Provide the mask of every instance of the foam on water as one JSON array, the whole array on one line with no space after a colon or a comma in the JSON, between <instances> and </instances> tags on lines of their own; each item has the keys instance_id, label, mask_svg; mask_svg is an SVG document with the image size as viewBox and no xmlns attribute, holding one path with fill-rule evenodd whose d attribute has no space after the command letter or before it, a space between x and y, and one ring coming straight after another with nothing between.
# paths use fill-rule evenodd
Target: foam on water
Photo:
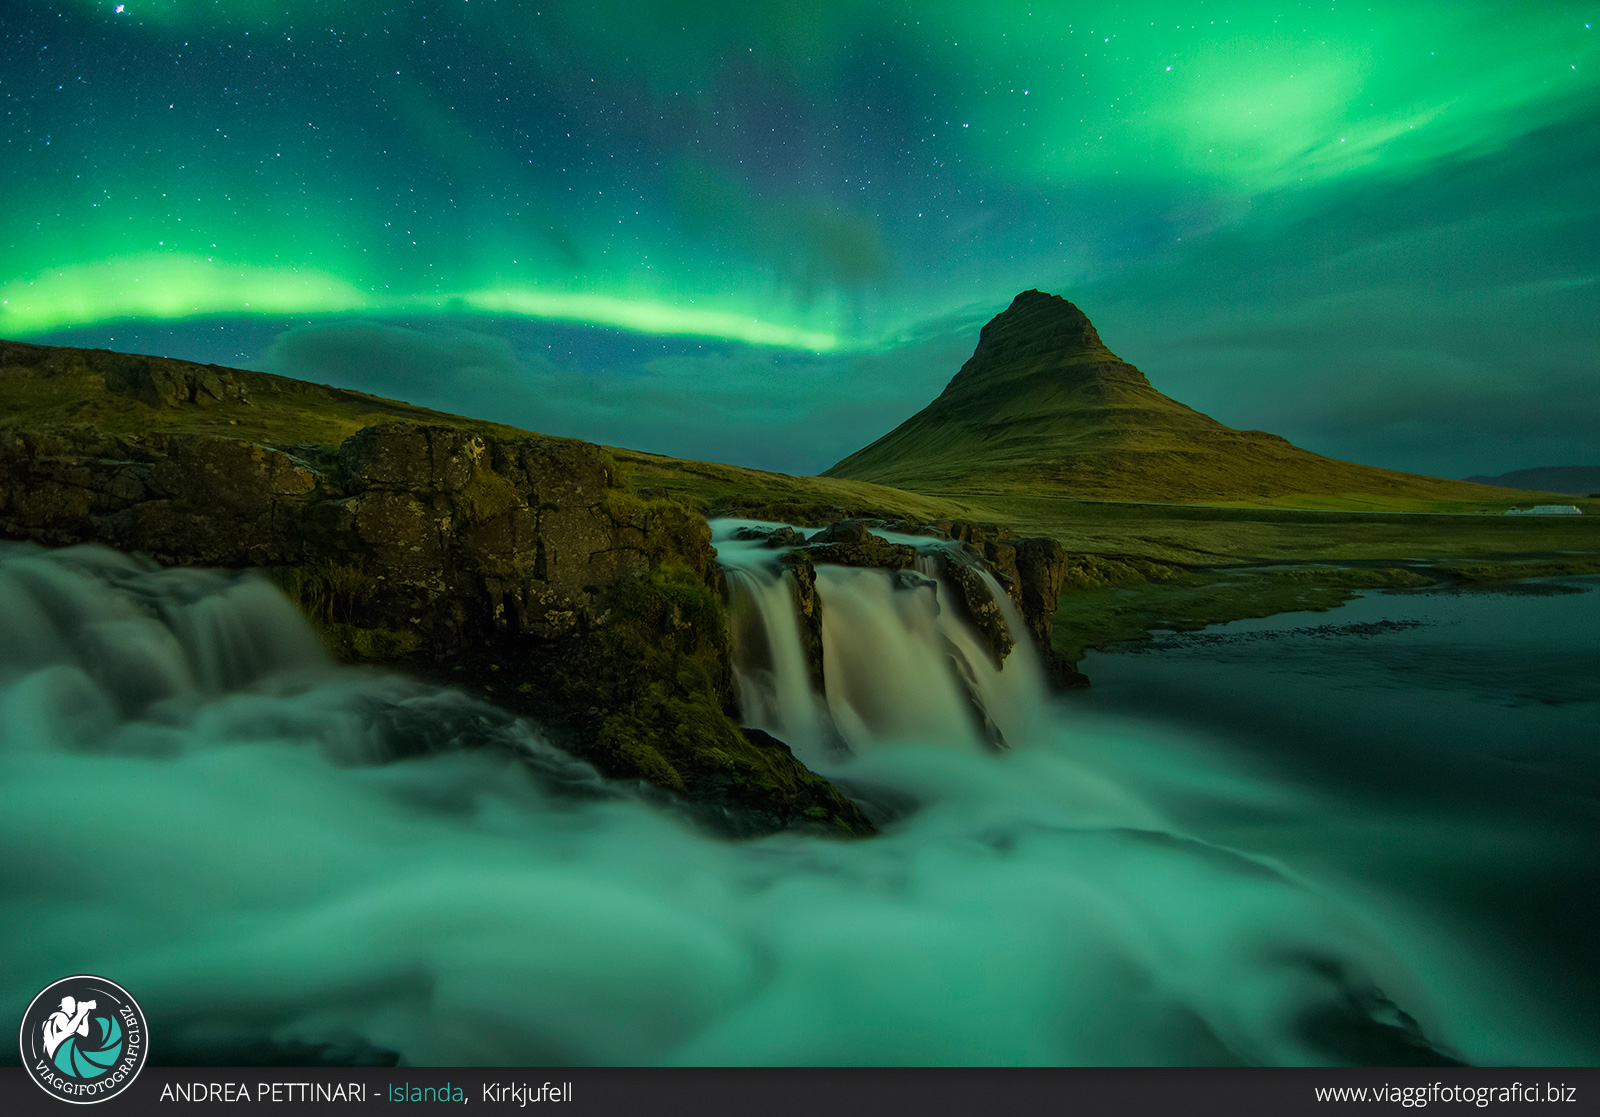
<instances>
[{"instance_id":1,"label":"foam on water","mask_svg":"<svg viewBox=\"0 0 1600 1117\"><path fill-rule=\"evenodd\" d=\"M850 842L787 834L745 843L717 839L547 747L534 729L472 699L381 673L332 666L282 595L252 576L160 569L101 549L0 548L0 1014L18 1013L40 987L69 972L105 973L135 993L149 1015L154 1060L399 1059L418 1064L1422 1062L1444 1050L1469 1059L1545 1062L1566 1058L1537 1027L1485 1028L1435 1010L1440 984L1464 980L1460 964L1429 966L1405 945L1422 934L1356 890L1311 881L1288 860L1209 833L1249 819L1314 828L1330 804L1217 759L1192 737L1035 706L1042 720L1000 753L919 714L880 710L883 695L842 695L868 745L830 759L840 779L891 790L916 808L872 840ZM914 652L892 645L882 580L845 572L823 582L830 610L878 678L931 706ZM903 591L905 640L928 638L925 588ZM807 715L775 689L770 724L800 725ZM1503 977L1499 960L1459 947L1470 963ZM1010 685L990 678L976 687L994 707Z\"/></svg>"}]
</instances>

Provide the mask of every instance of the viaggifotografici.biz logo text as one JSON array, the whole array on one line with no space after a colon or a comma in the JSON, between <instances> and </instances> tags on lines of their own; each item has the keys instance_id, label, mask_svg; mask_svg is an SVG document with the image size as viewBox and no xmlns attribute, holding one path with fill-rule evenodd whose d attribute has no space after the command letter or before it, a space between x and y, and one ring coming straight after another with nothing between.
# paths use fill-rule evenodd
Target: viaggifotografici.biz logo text
<instances>
[{"instance_id":1,"label":"viaggifotografici.biz logo text","mask_svg":"<svg viewBox=\"0 0 1600 1117\"><path fill-rule=\"evenodd\" d=\"M24 1013L19 1036L23 1066L43 1090L63 1101L80 1104L104 1101L124 1091L134 1080L145 1062L148 1040L145 1015L129 993L114 982L88 974L59 979L39 993Z\"/></svg>"}]
</instances>

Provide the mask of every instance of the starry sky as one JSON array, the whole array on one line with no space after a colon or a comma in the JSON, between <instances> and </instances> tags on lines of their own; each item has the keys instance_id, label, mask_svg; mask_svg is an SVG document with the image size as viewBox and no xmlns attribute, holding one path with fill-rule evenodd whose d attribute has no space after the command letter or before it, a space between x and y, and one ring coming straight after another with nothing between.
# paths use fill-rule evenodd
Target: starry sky
<instances>
[{"instance_id":1,"label":"starry sky","mask_svg":"<svg viewBox=\"0 0 1600 1117\"><path fill-rule=\"evenodd\" d=\"M792 472L818 472L928 403L971 352L979 326L1029 286L1068 296L1092 317L1106 342L1168 394L1235 426L1271 430L1320 453L1449 477L1600 459L1600 1L1355 3L723 0L0 0L0 337L141 351L287 373L569 436Z\"/></svg>"}]
</instances>

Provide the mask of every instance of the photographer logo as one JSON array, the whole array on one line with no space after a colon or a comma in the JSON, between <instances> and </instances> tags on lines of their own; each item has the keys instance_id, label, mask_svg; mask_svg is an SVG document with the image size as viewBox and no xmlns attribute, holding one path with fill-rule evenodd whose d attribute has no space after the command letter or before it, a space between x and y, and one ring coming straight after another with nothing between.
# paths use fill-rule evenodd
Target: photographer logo
<instances>
[{"instance_id":1,"label":"photographer logo","mask_svg":"<svg viewBox=\"0 0 1600 1117\"><path fill-rule=\"evenodd\" d=\"M85 974L58 980L39 993L23 1015L19 1038L23 1065L35 1082L48 1093L63 1101L80 1104L102 1102L120 1093L133 1083L145 1061L148 1034L143 1012L125 989L106 979Z\"/></svg>"}]
</instances>

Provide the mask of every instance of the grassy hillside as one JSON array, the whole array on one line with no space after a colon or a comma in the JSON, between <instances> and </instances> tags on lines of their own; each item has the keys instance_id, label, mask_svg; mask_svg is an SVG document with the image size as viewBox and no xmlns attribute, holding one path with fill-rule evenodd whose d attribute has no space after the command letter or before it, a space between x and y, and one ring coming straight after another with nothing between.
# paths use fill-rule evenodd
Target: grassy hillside
<instances>
[{"instance_id":1,"label":"grassy hillside","mask_svg":"<svg viewBox=\"0 0 1600 1117\"><path fill-rule=\"evenodd\" d=\"M1507 506L1551 499L1551 495L1487 488L1494 501L1466 504L1462 515L1382 515L1370 510L1307 512L1248 506L1194 506L1096 500L1020 489L934 493L833 476L803 477L609 448L638 491L689 497L706 509L814 520L835 519L840 510L930 520L959 517L1008 523L1022 533L1054 536L1074 550L1098 554L1136 554L1173 562L1206 564L1255 560L1461 557L1600 550L1600 515L1559 518L1502 516ZM515 428L412 406L402 402L268 374L108 352L0 342L0 429L31 430L91 426L110 436L163 432L211 433L279 447L334 444L364 426L394 420L437 423L488 433L516 433ZM199 388L185 406L157 406L118 391L118 370L143 361ZM1577 501L1592 513L1600 513L1600 500ZM214 392L203 387L208 376L217 382Z\"/></svg>"},{"instance_id":2,"label":"grassy hillside","mask_svg":"<svg viewBox=\"0 0 1600 1117\"><path fill-rule=\"evenodd\" d=\"M1266 507L1143 503L1066 497L1042 482L938 494L831 476L801 477L612 448L608 452L640 495L685 497L702 509L808 523L823 523L846 513L932 520L959 518L1006 523L1021 534L1054 536L1077 558L1056 626L1058 649L1076 659L1084 649L1138 636L1152 627L1184 627L1298 608L1327 607L1362 588L1600 569L1600 500L1578 500L1590 514L1578 517L1508 517L1500 514L1509 504L1548 501L1550 495L1493 489L1490 503L1422 501L1418 504L1468 509L1454 514L1388 514L1370 509L1303 511ZM410 404L265 374L107 352L0 343L0 431L39 432L89 425L110 436L168 432L210 433L280 447L334 444L365 425L394 420L443 424L488 433L515 433L513 428L415 407ZM184 406L159 406L120 392L118 369L138 360L170 373L174 383L195 386ZM1190 430L1212 421L1191 411Z\"/></svg>"},{"instance_id":3,"label":"grassy hillside","mask_svg":"<svg viewBox=\"0 0 1600 1117\"><path fill-rule=\"evenodd\" d=\"M246 439L270 446L334 445L363 427L394 420L433 423L500 434L515 433L515 428L421 408L406 403L269 374L110 351L44 346L0 340L0 428L41 430L90 426L113 438L148 433L199 433ZM166 406L121 390L128 370L141 364L172 381L206 384L185 401L195 406Z\"/></svg>"}]
</instances>

